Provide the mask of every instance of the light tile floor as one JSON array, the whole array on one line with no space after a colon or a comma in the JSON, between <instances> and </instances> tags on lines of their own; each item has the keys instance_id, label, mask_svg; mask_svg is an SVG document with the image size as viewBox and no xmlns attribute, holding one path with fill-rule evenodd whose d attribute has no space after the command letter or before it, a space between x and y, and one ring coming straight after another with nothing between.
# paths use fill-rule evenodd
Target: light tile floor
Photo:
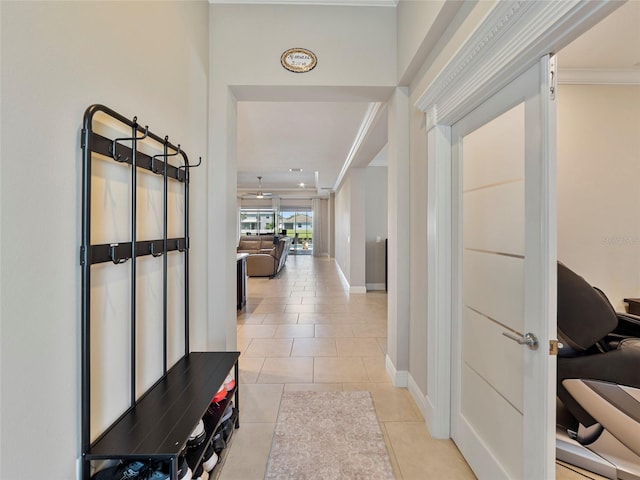
<instances>
[{"instance_id":1,"label":"light tile floor","mask_svg":"<svg viewBox=\"0 0 640 480\"><path fill-rule=\"evenodd\" d=\"M386 328L386 293L349 294L332 259L307 256L289 256L286 267L277 279L247 278L248 305L238 315L238 347L242 354L240 361L240 396L241 428L237 431L221 475L224 480L263 480L281 398L283 391L304 390L370 390L397 480L475 479L474 475L452 441L431 438L420 413L407 389L394 387L388 379L385 368ZM597 478L592 474L576 473L574 467L557 464L557 478L563 480Z\"/></svg>"}]
</instances>

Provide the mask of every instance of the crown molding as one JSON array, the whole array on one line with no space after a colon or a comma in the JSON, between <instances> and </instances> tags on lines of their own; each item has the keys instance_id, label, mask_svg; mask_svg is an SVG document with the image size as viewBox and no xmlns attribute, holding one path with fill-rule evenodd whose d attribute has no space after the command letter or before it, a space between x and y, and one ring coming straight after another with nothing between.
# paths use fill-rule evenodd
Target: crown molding
<instances>
[{"instance_id":1,"label":"crown molding","mask_svg":"<svg viewBox=\"0 0 640 480\"><path fill-rule=\"evenodd\" d=\"M428 127L438 124L452 124L508 84L545 55L556 52L612 11L621 6L620 2L577 0L553 1L499 0L480 24L417 100L416 107L428 113Z\"/></svg>"},{"instance_id":2,"label":"crown molding","mask_svg":"<svg viewBox=\"0 0 640 480\"><path fill-rule=\"evenodd\" d=\"M568 68L560 68L558 74L558 83L563 84L592 85L640 85L640 69L590 69Z\"/></svg>"},{"instance_id":3,"label":"crown molding","mask_svg":"<svg viewBox=\"0 0 640 480\"><path fill-rule=\"evenodd\" d=\"M368 6L387 7L397 7L398 0L314 0L208 0L210 4L241 4L245 5L249 4L258 5L311 5L334 6L360 6L364 7Z\"/></svg>"},{"instance_id":4,"label":"crown molding","mask_svg":"<svg viewBox=\"0 0 640 480\"><path fill-rule=\"evenodd\" d=\"M349 169L369 130L372 126L378 112L382 106L382 103L378 102L374 102L369 104L368 108L355 139L346 158L344 163L333 188L334 192L338 191Z\"/></svg>"}]
</instances>

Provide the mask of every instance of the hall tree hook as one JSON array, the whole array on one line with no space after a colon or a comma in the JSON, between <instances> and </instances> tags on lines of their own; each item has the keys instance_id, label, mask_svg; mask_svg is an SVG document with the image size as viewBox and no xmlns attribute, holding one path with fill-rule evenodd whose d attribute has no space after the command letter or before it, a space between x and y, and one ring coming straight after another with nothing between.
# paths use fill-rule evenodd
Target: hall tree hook
<instances>
[{"instance_id":1,"label":"hall tree hook","mask_svg":"<svg viewBox=\"0 0 640 480\"><path fill-rule=\"evenodd\" d=\"M126 262L131 258L127 256L119 257L117 251L118 244L112 244L111 246L110 244L109 256L110 260L116 265L125 263Z\"/></svg>"},{"instance_id":2,"label":"hall tree hook","mask_svg":"<svg viewBox=\"0 0 640 480\"><path fill-rule=\"evenodd\" d=\"M148 135L149 131L148 125L145 126L144 134L140 137L135 136L133 137L129 137L117 138L113 140L110 148L110 152L114 160L120 162L126 162L130 159L127 157L123 160L121 159L122 155L117 153L117 148L118 142L125 141L137 141L145 139ZM133 121L134 124L133 127L136 132L138 127L137 120L137 116L134 116Z\"/></svg>"},{"instance_id":3,"label":"hall tree hook","mask_svg":"<svg viewBox=\"0 0 640 480\"><path fill-rule=\"evenodd\" d=\"M199 167L202 163L202 157L199 157L199 160L197 164L193 165L187 165L189 164L182 165L178 167L178 171L179 173L180 169L185 169L185 178L187 175L188 169L193 168Z\"/></svg>"},{"instance_id":4,"label":"hall tree hook","mask_svg":"<svg viewBox=\"0 0 640 480\"><path fill-rule=\"evenodd\" d=\"M202 157L199 157L199 161L197 164L193 165L189 165L187 164L179 166L178 169L180 169L185 168L183 169L195 168L201 165L202 163Z\"/></svg>"},{"instance_id":5,"label":"hall tree hook","mask_svg":"<svg viewBox=\"0 0 640 480\"><path fill-rule=\"evenodd\" d=\"M166 158L176 156L181 153L181 147L179 143L176 152L171 154L158 154L153 156L151 160L151 172L158 174L164 173L164 169L156 168L155 164L155 160L160 157ZM168 136L165 136L165 145L168 144ZM166 161L165 163L165 169L166 167Z\"/></svg>"},{"instance_id":6,"label":"hall tree hook","mask_svg":"<svg viewBox=\"0 0 640 480\"><path fill-rule=\"evenodd\" d=\"M153 242L151 242L150 245L150 249L149 251L153 258L154 257L158 257L162 256L164 252L163 250L157 251Z\"/></svg>"}]
</instances>

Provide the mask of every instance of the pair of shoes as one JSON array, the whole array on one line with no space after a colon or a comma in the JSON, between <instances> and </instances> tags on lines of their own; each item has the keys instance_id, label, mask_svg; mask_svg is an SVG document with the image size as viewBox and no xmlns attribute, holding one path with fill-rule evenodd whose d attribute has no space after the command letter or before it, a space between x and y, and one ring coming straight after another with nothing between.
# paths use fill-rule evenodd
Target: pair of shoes
<instances>
[{"instance_id":1,"label":"pair of shoes","mask_svg":"<svg viewBox=\"0 0 640 480\"><path fill-rule=\"evenodd\" d=\"M212 400L212 403L219 403L226 398L228 392L227 391L224 386L223 384L214 396Z\"/></svg>"},{"instance_id":2,"label":"pair of shoes","mask_svg":"<svg viewBox=\"0 0 640 480\"><path fill-rule=\"evenodd\" d=\"M221 405L217 403L211 403L208 408L206 414L216 420L216 423L221 423L227 420L232 414L234 405L233 400L230 400L222 411Z\"/></svg>"},{"instance_id":3,"label":"pair of shoes","mask_svg":"<svg viewBox=\"0 0 640 480\"><path fill-rule=\"evenodd\" d=\"M235 388L236 384L234 377L230 374L228 374L225 379L223 383L218 391L214 396L211 403L218 403L225 399L228 393L232 391Z\"/></svg>"},{"instance_id":4,"label":"pair of shoes","mask_svg":"<svg viewBox=\"0 0 640 480\"><path fill-rule=\"evenodd\" d=\"M217 419L221 418L219 417L221 412L221 407L220 403L212 402L207 409L207 410L206 414L216 419Z\"/></svg>"},{"instance_id":5,"label":"pair of shoes","mask_svg":"<svg viewBox=\"0 0 640 480\"><path fill-rule=\"evenodd\" d=\"M233 401L230 401L227 405L220 419L221 424L228 420L233 414L234 409L233 406Z\"/></svg>"},{"instance_id":6,"label":"pair of shoes","mask_svg":"<svg viewBox=\"0 0 640 480\"><path fill-rule=\"evenodd\" d=\"M177 475L179 480L192 480L192 471L189 466L186 460L187 459L183 457L180 463L178 471L178 475Z\"/></svg>"},{"instance_id":7,"label":"pair of shoes","mask_svg":"<svg viewBox=\"0 0 640 480\"><path fill-rule=\"evenodd\" d=\"M229 422L228 422L221 426L222 439L223 438L225 442L225 445L230 437L234 427L233 423Z\"/></svg>"},{"instance_id":8,"label":"pair of shoes","mask_svg":"<svg viewBox=\"0 0 640 480\"><path fill-rule=\"evenodd\" d=\"M230 374L228 374L224 382L224 386L227 391L230 392L233 390L236 384L234 377Z\"/></svg>"},{"instance_id":9,"label":"pair of shoes","mask_svg":"<svg viewBox=\"0 0 640 480\"><path fill-rule=\"evenodd\" d=\"M237 410L234 408L232 408L232 412L230 416L226 420L222 422L219 429L221 433L226 443L227 442L232 433L236 423L237 417Z\"/></svg>"},{"instance_id":10,"label":"pair of shoes","mask_svg":"<svg viewBox=\"0 0 640 480\"><path fill-rule=\"evenodd\" d=\"M104 469L96 473L91 480L170 480L170 474L165 471L165 466L157 463L148 463L140 461L134 461L130 462L122 462L115 466ZM192 480L192 472L187 463L186 458L182 457L179 464L178 475L178 480Z\"/></svg>"},{"instance_id":11,"label":"pair of shoes","mask_svg":"<svg viewBox=\"0 0 640 480\"><path fill-rule=\"evenodd\" d=\"M202 444L206 437L206 432L202 418L198 423L196 427L188 439L187 444L187 448L194 448Z\"/></svg>"},{"instance_id":12,"label":"pair of shoes","mask_svg":"<svg viewBox=\"0 0 640 480\"><path fill-rule=\"evenodd\" d=\"M91 480L136 480L146 473L149 467L147 463L139 461L132 461L128 462L122 462L117 465L103 469L96 473Z\"/></svg>"},{"instance_id":13,"label":"pair of shoes","mask_svg":"<svg viewBox=\"0 0 640 480\"><path fill-rule=\"evenodd\" d=\"M208 480L209 476L209 472L204 468L202 464L194 471L193 478L193 480Z\"/></svg>"},{"instance_id":14,"label":"pair of shoes","mask_svg":"<svg viewBox=\"0 0 640 480\"><path fill-rule=\"evenodd\" d=\"M203 457L203 461L201 465L206 472L211 472L216 465L218 461L218 456L214 449L213 442L207 449Z\"/></svg>"},{"instance_id":15,"label":"pair of shoes","mask_svg":"<svg viewBox=\"0 0 640 480\"><path fill-rule=\"evenodd\" d=\"M226 442L224 438L220 429L218 429L218 430L214 435L212 444L213 446L214 451L218 456L224 448L226 448Z\"/></svg>"},{"instance_id":16,"label":"pair of shoes","mask_svg":"<svg viewBox=\"0 0 640 480\"><path fill-rule=\"evenodd\" d=\"M231 401L223 413L220 424L214 434L212 444L215 453L219 455L221 451L225 448L236 424L238 416L238 412L236 408L234 408Z\"/></svg>"},{"instance_id":17,"label":"pair of shoes","mask_svg":"<svg viewBox=\"0 0 640 480\"><path fill-rule=\"evenodd\" d=\"M149 470L145 477L143 476L136 480L170 480L170 474L168 471L167 465L160 464L159 468L154 468ZM190 468L187 463L186 458L182 457L184 458L179 459L178 478L180 480L193 480L192 472Z\"/></svg>"}]
</instances>

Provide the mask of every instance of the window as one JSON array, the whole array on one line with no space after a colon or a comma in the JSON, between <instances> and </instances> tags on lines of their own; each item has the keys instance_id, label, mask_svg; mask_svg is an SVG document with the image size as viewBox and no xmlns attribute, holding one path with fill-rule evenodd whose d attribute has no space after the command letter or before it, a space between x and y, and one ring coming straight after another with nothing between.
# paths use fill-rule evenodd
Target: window
<instances>
[{"instance_id":1,"label":"window","mask_svg":"<svg viewBox=\"0 0 640 480\"><path fill-rule=\"evenodd\" d=\"M269 208L242 208L240 211L240 228L241 234L246 235L273 234L275 225L274 218L274 211Z\"/></svg>"}]
</instances>

